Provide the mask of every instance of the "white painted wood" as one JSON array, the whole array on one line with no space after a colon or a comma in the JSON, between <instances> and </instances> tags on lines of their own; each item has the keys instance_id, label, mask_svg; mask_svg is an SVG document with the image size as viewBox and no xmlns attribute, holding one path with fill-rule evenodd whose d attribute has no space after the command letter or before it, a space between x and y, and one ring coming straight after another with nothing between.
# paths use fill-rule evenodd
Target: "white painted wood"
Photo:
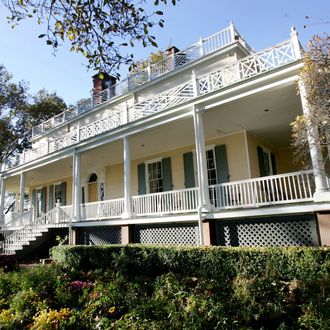
<instances>
[{"instance_id":1,"label":"white painted wood","mask_svg":"<svg viewBox=\"0 0 330 330\"><path fill-rule=\"evenodd\" d=\"M132 197L132 209L134 214L138 216L155 215L162 215L180 213L192 212L196 212L198 207L198 188L192 188L188 189L176 190L171 191L158 193L135 196Z\"/></svg>"},{"instance_id":2,"label":"white painted wood","mask_svg":"<svg viewBox=\"0 0 330 330\"><path fill-rule=\"evenodd\" d=\"M209 187L213 205L215 210L232 209L266 206L281 204L285 204L309 201L313 201L313 196L311 187L313 183L313 171L304 171L302 172L297 172L270 176L226 183L215 185ZM292 187L292 189L283 188L283 187Z\"/></svg>"}]
</instances>

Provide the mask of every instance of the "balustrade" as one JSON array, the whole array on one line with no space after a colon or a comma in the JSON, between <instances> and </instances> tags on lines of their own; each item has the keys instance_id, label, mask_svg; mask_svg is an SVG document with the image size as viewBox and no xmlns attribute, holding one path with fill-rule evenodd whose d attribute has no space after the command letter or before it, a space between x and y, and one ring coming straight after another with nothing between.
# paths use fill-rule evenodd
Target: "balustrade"
<instances>
[{"instance_id":1,"label":"balustrade","mask_svg":"<svg viewBox=\"0 0 330 330\"><path fill-rule=\"evenodd\" d=\"M89 220L106 219L117 218L121 217L121 216L124 211L124 198L119 198L121 199L116 199L96 202L83 204L81 206L81 219Z\"/></svg>"},{"instance_id":2,"label":"balustrade","mask_svg":"<svg viewBox=\"0 0 330 330\"><path fill-rule=\"evenodd\" d=\"M294 203L313 200L314 184L313 175L312 171L304 171L302 172L298 172L271 176L239 181L231 182L210 186L210 198L213 205L216 210L246 207L256 207L270 205Z\"/></svg>"},{"instance_id":3,"label":"balustrade","mask_svg":"<svg viewBox=\"0 0 330 330\"><path fill-rule=\"evenodd\" d=\"M197 95L203 95L238 82L258 75L294 61L296 57L293 46L292 39L258 53L256 53L241 60L212 72L204 76L196 78L198 92ZM127 123L126 114L115 111L107 117L73 130L47 143L6 160L6 169L17 166L42 157L48 154L72 145L115 128L119 126ZM134 106L128 109L128 122L132 122L194 99L194 83L190 80L182 84L141 102L134 104ZM193 58L199 51L195 50L203 46L203 53L207 54L213 51L218 46L217 42L223 46L228 42L228 35L233 32L225 30L207 39L203 39L203 43L196 44L186 50L186 54L187 58ZM95 96L94 101L88 100L83 101L78 108L77 114L82 113L89 108L105 99L110 95L116 95L130 88L130 84L121 82L100 93ZM33 128L38 132L48 128L53 124L66 118L72 118L75 112L69 109L64 115L60 115L42 124L42 127ZM158 68L160 73L164 72L167 61L159 63L157 69L152 65L150 71L152 75L156 75ZM129 78L140 80L141 71L139 74ZM182 56L182 52L180 52L173 58L178 59ZM180 65L184 62L176 62L175 65Z\"/></svg>"},{"instance_id":4,"label":"balustrade","mask_svg":"<svg viewBox=\"0 0 330 330\"><path fill-rule=\"evenodd\" d=\"M177 213L185 213L190 212L197 211L198 203L198 188L189 188L191 189L177 190L172 191L136 196L132 196L132 205L133 213L138 216L149 215L161 215Z\"/></svg>"}]
</instances>

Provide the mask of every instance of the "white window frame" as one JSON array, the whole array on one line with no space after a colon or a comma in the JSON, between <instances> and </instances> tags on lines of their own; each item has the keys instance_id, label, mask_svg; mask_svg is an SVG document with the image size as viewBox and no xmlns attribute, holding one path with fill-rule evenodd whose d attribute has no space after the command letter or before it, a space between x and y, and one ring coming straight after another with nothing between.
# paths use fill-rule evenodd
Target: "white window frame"
<instances>
[{"instance_id":1,"label":"white window frame","mask_svg":"<svg viewBox=\"0 0 330 330\"><path fill-rule=\"evenodd\" d=\"M197 160L196 149L192 149L193 157L194 174L195 184L196 188L198 185L198 179L197 170L198 172L197 165ZM211 144L213 145L209 145L205 146L205 157L208 150L213 150L214 159L215 161L215 144ZM217 170L217 166L216 161L214 162L215 168L214 166L216 173L216 180L218 183ZM207 168L207 174L208 172L208 166ZM207 162L207 159L206 160ZM208 180L208 177L207 178Z\"/></svg>"},{"instance_id":2,"label":"white window frame","mask_svg":"<svg viewBox=\"0 0 330 330\"><path fill-rule=\"evenodd\" d=\"M267 148L261 145L259 146L262 148L263 154L266 154L267 156L269 172L267 175L267 176L271 176L274 175L273 166L272 167L271 151Z\"/></svg>"},{"instance_id":3,"label":"white window frame","mask_svg":"<svg viewBox=\"0 0 330 330\"><path fill-rule=\"evenodd\" d=\"M157 158L151 159L144 162L145 166L145 175L146 193L149 194L150 194L150 190L149 181L148 165L155 163L156 163L160 162L161 166L162 178L161 178L163 181L163 174L162 159L165 157L159 157Z\"/></svg>"}]
</instances>

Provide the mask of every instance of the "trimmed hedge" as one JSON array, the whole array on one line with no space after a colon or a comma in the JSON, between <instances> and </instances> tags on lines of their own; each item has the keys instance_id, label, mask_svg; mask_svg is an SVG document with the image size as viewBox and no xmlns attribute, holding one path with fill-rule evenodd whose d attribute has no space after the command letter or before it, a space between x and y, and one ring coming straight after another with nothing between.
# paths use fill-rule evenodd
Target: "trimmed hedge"
<instances>
[{"instance_id":1,"label":"trimmed hedge","mask_svg":"<svg viewBox=\"0 0 330 330\"><path fill-rule=\"evenodd\" d=\"M126 276L135 276L139 275L153 277L168 273L172 273L187 276L194 276L210 278L218 280L228 280L237 276L279 279L285 281L291 279L309 281L329 278L330 272L330 250L326 248L300 248L296 247L282 248L235 248L213 247L183 247L139 245L112 245L110 246L58 246L53 248L51 253L56 262L66 269L79 270L112 269Z\"/></svg>"}]
</instances>

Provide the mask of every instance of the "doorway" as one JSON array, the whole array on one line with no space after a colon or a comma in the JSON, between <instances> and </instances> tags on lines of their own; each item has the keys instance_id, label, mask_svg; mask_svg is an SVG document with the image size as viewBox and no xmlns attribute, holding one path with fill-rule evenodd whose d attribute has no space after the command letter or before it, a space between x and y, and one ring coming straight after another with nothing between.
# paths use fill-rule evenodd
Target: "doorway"
<instances>
[{"instance_id":1,"label":"doorway","mask_svg":"<svg viewBox=\"0 0 330 330\"><path fill-rule=\"evenodd\" d=\"M96 174L94 173L90 176L88 184L88 202L94 202L98 201L98 184L97 179L98 179Z\"/></svg>"}]
</instances>

